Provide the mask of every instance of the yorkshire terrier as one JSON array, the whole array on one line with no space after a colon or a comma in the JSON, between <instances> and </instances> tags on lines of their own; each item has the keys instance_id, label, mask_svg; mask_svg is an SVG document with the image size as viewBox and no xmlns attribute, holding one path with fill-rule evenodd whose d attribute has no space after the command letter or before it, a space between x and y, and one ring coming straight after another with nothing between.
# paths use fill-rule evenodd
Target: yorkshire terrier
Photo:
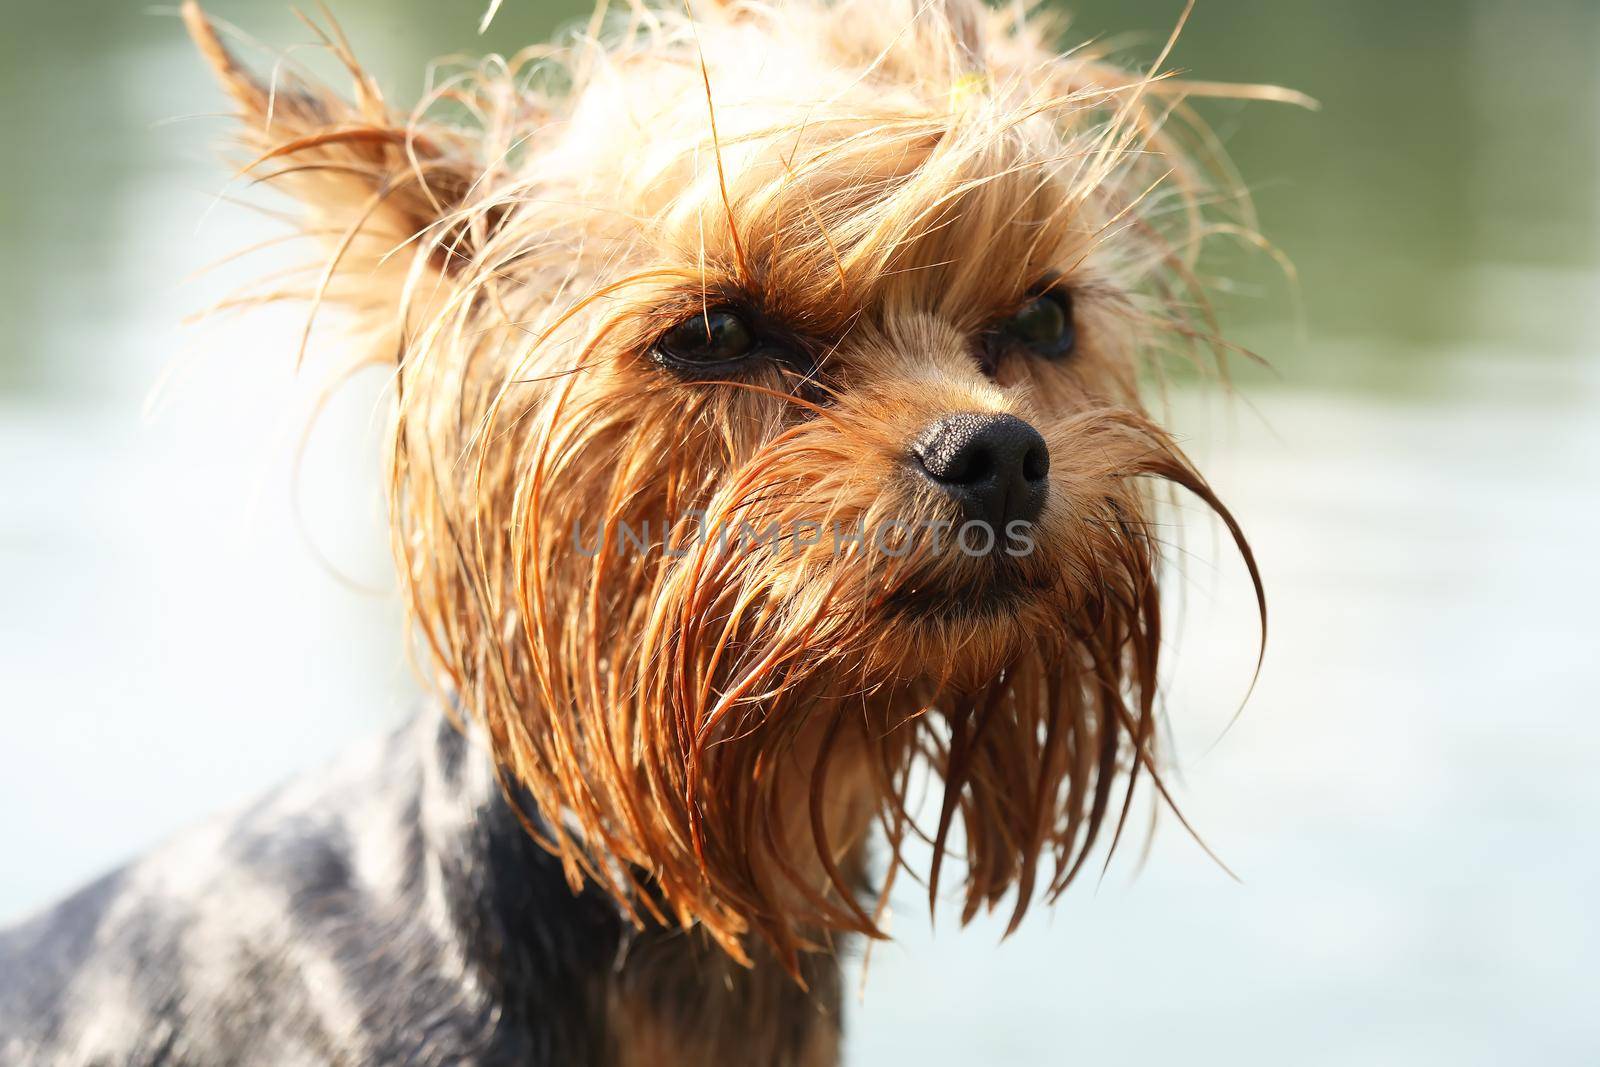
<instances>
[{"instance_id":1,"label":"yorkshire terrier","mask_svg":"<svg viewBox=\"0 0 1600 1067\"><path fill-rule=\"evenodd\" d=\"M1208 504L1243 554L1265 622L1260 580L1239 526L1139 398L1140 382L1173 351L1223 351L1194 262L1202 237L1250 225L1215 143L1188 108L1197 95L1286 98L1287 92L1170 77L1120 68L1088 45L1061 55L1048 17L970 0L741 0L603 10L571 41L442 77L414 112L392 112L336 30L323 39L355 78L349 100L305 76L250 73L190 0L185 22L239 112L242 173L290 194L322 251L300 281L275 278L258 296L342 307L358 362L381 364L392 378L391 518L397 570L437 710L335 769L181 838L0 936L0 1057L6 1064L836 1064L841 1040L839 951L856 938L882 939L890 888L925 840L929 899L959 871L962 920L1004 905L1013 929L1036 898L1054 902L1102 845L1114 849L1141 778L1165 796L1155 751L1161 612L1155 495L1176 486ZM934 804L919 817L916 784L932 782Z\"/></svg>"}]
</instances>

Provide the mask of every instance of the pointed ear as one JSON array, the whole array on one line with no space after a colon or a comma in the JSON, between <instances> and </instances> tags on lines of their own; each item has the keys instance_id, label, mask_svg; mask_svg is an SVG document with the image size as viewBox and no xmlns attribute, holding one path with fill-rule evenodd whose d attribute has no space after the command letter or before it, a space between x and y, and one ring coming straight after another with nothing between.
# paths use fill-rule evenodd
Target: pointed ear
<instances>
[{"instance_id":1,"label":"pointed ear","mask_svg":"<svg viewBox=\"0 0 1600 1067\"><path fill-rule=\"evenodd\" d=\"M279 71L266 83L238 62L195 0L185 0L181 11L190 35L239 110L238 143L246 155L239 174L287 193L304 208L299 223L305 234L317 237L328 253L303 292L276 291L265 298L293 297L344 304L360 312L367 325L386 333L405 329L418 313L411 294L440 291L439 284L471 262L492 220L467 209L482 170L477 141L465 131L392 117L371 77L362 70L341 34L317 32L354 78L353 100L348 102L331 89Z\"/></svg>"}]
</instances>

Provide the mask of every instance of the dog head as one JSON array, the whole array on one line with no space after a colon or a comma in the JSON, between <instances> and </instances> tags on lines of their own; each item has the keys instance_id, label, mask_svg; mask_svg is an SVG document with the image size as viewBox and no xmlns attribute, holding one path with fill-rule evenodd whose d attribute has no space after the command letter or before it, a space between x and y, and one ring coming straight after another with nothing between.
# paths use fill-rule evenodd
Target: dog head
<instances>
[{"instance_id":1,"label":"dog head","mask_svg":"<svg viewBox=\"0 0 1600 1067\"><path fill-rule=\"evenodd\" d=\"M395 117L337 36L328 42L356 76L350 103L308 81L258 82L232 59L192 3L186 11L196 37L244 113L249 172L291 192L331 252L312 268L304 296L350 308L372 356L394 375L392 514L398 568L432 672L453 702L483 722L505 777L533 797L544 842L635 914L703 928L740 959L753 931L788 961L835 929L878 935L878 915L853 884L862 838L880 826L890 858L874 887L881 905L911 833L934 841L933 887L959 824L968 916L1015 893L1014 916L1069 883L1152 760L1160 618L1151 485L1170 482L1207 502L1251 557L1231 517L1138 398L1140 375L1169 352L1214 338L1191 265L1217 190L1199 163L1181 101L1211 87L1123 71L1087 50L1057 55L1044 24L967 1L795 0L789 4L697 4L692 14L635 6L569 45L446 77L412 115ZM916 828L907 789L919 765L944 787L936 824Z\"/></svg>"}]
</instances>

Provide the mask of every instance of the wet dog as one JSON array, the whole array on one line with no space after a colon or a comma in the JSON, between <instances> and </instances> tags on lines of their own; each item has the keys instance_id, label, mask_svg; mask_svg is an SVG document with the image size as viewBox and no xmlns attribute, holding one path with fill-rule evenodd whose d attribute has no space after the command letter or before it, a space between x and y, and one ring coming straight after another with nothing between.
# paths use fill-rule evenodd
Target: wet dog
<instances>
[{"instance_id":1,"label":"wet dog","mask_svg":"<svg viewBox=\"0 0 1600 1067\"><path fill-rule=\"evenodd\" d=\"M1138 782L1161 784L1154 750L1161 607L1152 496L1162 484L1194 494L1220 516L1261 585L1237 524L1139 398L1140 379L1170 353L1221 347L1193 266L1200 241L1235 200L1185 102L1195 95L1282 96L1174 78L1120 68L1087 46L1061 55L1046 18L966 0L795 0L617 8L564 45L441 75L417 110L396 114L335 31L324 39L355 79L348 97L278 67L259 76L238 61L192 1L184 18L239 112L242 172L292 195L322 252L301 278L276 278L255 296L342 308L356 358L392 375L391 515L399 578L439 709L353 759L118 871L0 939L0 1048L7 1063L835 1064L840 1051L839 947L883 935L884 905L917 835L932 843L929 896L959 879L962 917L1005 906L1013 928L1033 901L1056 899L1102 845L1114 848ZM913 781L936 784L932 813L918 824Z\"/></svg>"}]
</instances>

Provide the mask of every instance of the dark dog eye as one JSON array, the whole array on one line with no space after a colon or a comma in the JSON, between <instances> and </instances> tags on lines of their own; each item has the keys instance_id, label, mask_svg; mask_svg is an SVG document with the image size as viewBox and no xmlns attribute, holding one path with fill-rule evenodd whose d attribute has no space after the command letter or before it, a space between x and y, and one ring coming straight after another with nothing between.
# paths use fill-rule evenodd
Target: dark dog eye
<instances>
[{"instance_id":1,"label":"dark dog eye","mask_svg":"<svg viewBox=\"0 0 1600 1067\"><path fill-rule=\"evenodd\" d=\"M756 349L756 336L747 323L736 313L726 310L711 310L693 316L668 330L659 340L656 349L664 362L690 369L706 369L743 359Z\"/></svg>"},{"instance_id":2,"label":"dark dog eye","mask_svg":"<svg viewBox=\"0 0 1600 1067\"><path fill-rule=\"evenodd\" d=\"M1047 358L1061 358L1071 353L1076 341L1071 294L1064 290L1056 289L1034 296L1009 318L1000 324L1001 331L1010 339Z\"/></svg>"}]
</instances>

